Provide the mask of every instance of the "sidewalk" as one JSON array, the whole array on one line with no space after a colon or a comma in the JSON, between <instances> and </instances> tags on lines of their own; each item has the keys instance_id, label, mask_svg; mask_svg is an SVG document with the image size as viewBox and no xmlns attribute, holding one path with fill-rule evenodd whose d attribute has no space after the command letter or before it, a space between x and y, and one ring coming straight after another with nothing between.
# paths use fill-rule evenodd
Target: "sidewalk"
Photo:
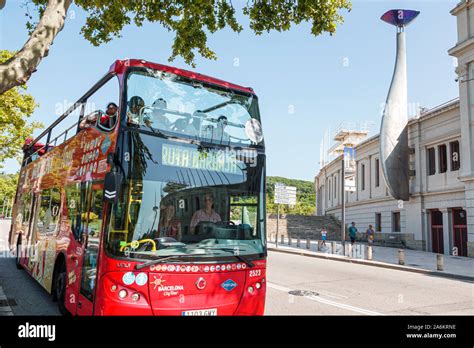
<instances>
[{"instance_id":1,"label":"sidewalk","mask_svg":"<svg viewBox=\"0 0 474 348\"><path fill-rule=\"evenodd\" d=\"M8 219L0 219L0 257L5 257L4 251L5 252L9 250L8 243L9 234L11 221Z\"/></svg>"},{"instance_id":2,"label":"sidewalk","mask_svg":"<svg viewBox=\"0 0 474 348\"><path fill-rule=\"evenodd\" d=\"M292 238L292 245L288 246L288 238L285 238L283 246L278 240L278 248L275 247L274 241L268 241L268 250L282 252L292 253L315 257L362 264L428 274L432 275L469 280L474 281L474 258L461 257L444 255L444 271L437 271L437 254L423 251L403 249L405 254L405 265L403 266L398 264L398 248L375 246L373 248L372 260L366 260L366 243L355 243L352 252L352 257L343 256L342 242L337 242L336 254L332 254L331 241L326 241L326 247L317 252L318 242L314 240L310 241L310 249L306 249L306 240L300 240L300 248L296 247L297 240Z\"/></svg>"},{"instance_id":3,"label":"sidewalk","mask_svg":"<svg viewBox=\"0 0 474 348\"><path fill-rule=\"evenodd\" d=\"M0 316L12 316L13 314L12 310L10 306L7 298L5 294L4 293L3 289L0 285Z\"/></svg>"}]
</instances>

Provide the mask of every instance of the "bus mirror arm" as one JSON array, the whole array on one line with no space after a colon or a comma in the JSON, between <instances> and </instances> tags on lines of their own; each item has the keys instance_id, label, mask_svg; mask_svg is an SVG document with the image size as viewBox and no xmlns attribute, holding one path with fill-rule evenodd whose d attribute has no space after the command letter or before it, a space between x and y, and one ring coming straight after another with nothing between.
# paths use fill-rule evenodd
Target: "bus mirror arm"
<instances>
[{"instance_id":1,"label":"bus mirror arm","mask_svg":"<svg viewBox=\"0 0 474 348\"><path fill-rule=\"evenodd\" d=\"M108 153L107 156L107 163L112 165L111 166L112 170L114 170L114 167L120 169L121 173L122 171L123 176L125 176L125 173L123 168L120 162L117 158L117 154L115 153Z\"/></svg>"},{"instance_id":2,"label":"bus mirror arm","mask_svg":"<svg viewBox=\"0 0 474 348\"><path fill-rule=\"evenodd\" d=\"M114 153L110 153L110 151L107 155L107 163L112 165L113 166L115 161L114 160Z\"/></svg>"},{"instance_id":3,"label":"bus mirror arm","mask_svg":"<svg viewBox=\"0 0 474 348\"><path fill-rule=\"evenodd\" d=\"M113 203L117 203L120 194L120 190L122 185L122 177L121 173L117 171L117 166L112 163L112 170L105 175L104 184L103 198L104 202Z\"/></svg>"}]
</instances>

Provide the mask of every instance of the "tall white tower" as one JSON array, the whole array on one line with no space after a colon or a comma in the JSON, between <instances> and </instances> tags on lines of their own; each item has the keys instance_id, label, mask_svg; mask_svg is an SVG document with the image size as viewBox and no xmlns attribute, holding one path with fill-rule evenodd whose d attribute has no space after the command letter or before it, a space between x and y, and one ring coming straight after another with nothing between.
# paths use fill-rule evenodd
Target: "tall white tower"
<instances>
[{"instance_id":1,"label":"tall white tower","mask_svg":"<svg viewBox=\"0 0 474 348\"><path fill-rule=\"evenodd\" d=\"M386 12L381 18L384 21L397 27L396 37L397 43L396 58L393 76L386 102L381 124L380 137L380 149L381 163L386 184L391 194L395 199L409 201L409 158L408 135L407 124L408 120L407 99L407 80L405 27L418 16L419 12L411 10L394 9Z\"/></svg>"}]
</instances>

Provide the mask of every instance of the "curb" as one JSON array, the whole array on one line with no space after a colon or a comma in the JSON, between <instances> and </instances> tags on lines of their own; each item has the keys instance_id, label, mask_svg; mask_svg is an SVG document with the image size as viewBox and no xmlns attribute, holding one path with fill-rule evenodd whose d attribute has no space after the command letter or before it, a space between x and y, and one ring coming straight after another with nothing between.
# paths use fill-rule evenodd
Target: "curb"
<instances>
[{"instance_id":1,"label":"curb","mask_svg":"<svg viewBox=\"0 0 474 348\"><path fill-rule=\"evenodd\" d=\"M360 259L354 259L342 256L334 256L331 254L325 254L321 255L317 254L311 254L303 251L295 250L296 251L289 250L285 250L272 247L268 247L267 250L272 251L283 253L303 256L350 263L372 266L383 268L406 271L416 273L439 277L458 280L469 281L474 282L474 277L467 276L450 273L445 273L441 271L428 270L393 264L386 263L377 261L372 261Z\"/></svg>"}]
</instances>

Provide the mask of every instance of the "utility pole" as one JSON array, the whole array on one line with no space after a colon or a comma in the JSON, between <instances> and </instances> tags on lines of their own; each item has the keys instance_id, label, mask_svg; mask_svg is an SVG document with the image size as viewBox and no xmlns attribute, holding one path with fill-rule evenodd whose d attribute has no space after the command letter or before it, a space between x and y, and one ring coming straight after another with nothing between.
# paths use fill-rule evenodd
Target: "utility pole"
<instances>
[{"instance_id":1,"label":"utility pole","mask_svg":"<svg viewBox=\"0 0 474 348\"><path fill-rule=\"evenodd\" d=\"M278 247L278 240L279 224L279 214L280 204L277 204L277 221L275 241L275 246Z\"/></svg>"},{"instance_id":2,"label":"utility pole","mask_svg":"<svg viewBox=\"0 0 474 348\"><path fill-rule=\"evenodd\" d=\"M341 206L341 224L342 222L341 229L341 235L343 247L343 251L344 249L345 245L345 153L343 153L342 157L341 182L342 182L341 187L341 197L342 201Z\"/></svg>"}]
</instances>

